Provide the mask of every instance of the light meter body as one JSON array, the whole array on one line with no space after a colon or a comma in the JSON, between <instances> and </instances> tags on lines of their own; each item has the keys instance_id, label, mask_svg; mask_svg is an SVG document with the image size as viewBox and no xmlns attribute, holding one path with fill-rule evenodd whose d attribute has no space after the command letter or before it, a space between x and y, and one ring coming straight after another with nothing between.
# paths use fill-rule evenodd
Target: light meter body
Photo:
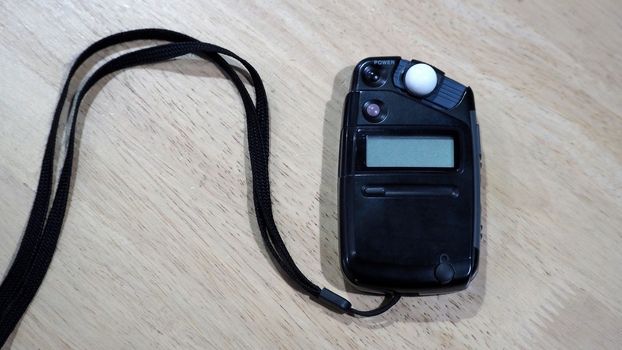
<instances>
[{"instance_id":1,"label":"light meter body","mask_svg":"<svg viewBox=\"0 0 622 350\"><path fill-rule=\"evenodd\" d=\"M342 269L348 280L358 288L373 292L391 291L417 295L445 293L464 289L477 272L480 240L480 176L481 154L473 93L471 89L448 77L440 70L418 61L403 60L399 57L372 57L361 61L354 69L350 91L346 97L340 147L339 182L340 247Z\"/></svg>"}]
</instances>

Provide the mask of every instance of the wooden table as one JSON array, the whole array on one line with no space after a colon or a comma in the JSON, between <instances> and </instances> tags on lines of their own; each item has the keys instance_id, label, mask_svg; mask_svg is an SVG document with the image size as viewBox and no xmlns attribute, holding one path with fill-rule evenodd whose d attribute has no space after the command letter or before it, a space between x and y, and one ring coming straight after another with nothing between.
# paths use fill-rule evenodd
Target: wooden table
<instances>
[{"instance_id":1,"label":"wooden table","mask_svg":"<svg viewBox=\"0 0 622 350\"><path fill-rule=\"evenodd\" d=\"M34 196L43 149L60 86L75 56L94 40L119 31L143 27L167 27L231 49L254 64L264 79L271 103L271 168L275 215L289 249L304 272L315 282L347 295L360 308L375 306L380 299L346 290L338 262L336 190L338 142L343 100L354 63L371 55L400 55L430 62L475 90L484 152L484 235L481 271L468 290L451 295L405 299L387 314L367 320L331 313L288 285L268 258L257 231L249 188L249 167L242 105L232 86L214 66L190 58L121 72L99 84L84 105L80 126L78 171L63 232L51 269L6 349L256 349L367 348L371 349L492 348L619 348L622 343L622 11L619 1L512 1L368 2L316 1L312 4L284 3L137 1L3 1L0 5L0 228L0 274L8 268L22 234Z\"/></svg>"}]
</instances>

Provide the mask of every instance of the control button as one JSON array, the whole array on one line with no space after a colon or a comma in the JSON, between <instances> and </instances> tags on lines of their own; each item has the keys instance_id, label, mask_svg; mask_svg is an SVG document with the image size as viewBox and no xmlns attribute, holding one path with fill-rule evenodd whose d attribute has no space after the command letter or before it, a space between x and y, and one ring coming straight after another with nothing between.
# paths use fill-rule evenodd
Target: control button
<instances>
[{"instance_id":1,"label":"control button","mask_svg":"<svg viewBox=\"0 0 622 350\"><path fill-rule=\"evenodd\" d=\"M376 67L372 66L366 66L363 72L363 77L365 81L365 82L370 83L372 84L377 82L380 80L380 76Z\"/></svg>"},{"instance_id":2,"label":"control button","mask_svg":"<svg viewBox=\"0 0 622 350\"><path fill-rule=\"evenodd\" d=\"M386 118L387 112L383 102L379 100L374 99L365 102L362 107L362 111L364 116L369 122L376 123L382 122Z\"/></svg>"},{"instance_id":3,"label":"control button","mask_svg":"<svg viewBox=\"0 0 622 350\"><path fill-rule=\"evenodd\" d=\"M387 79L387 75L388 73L387 69L382 66L374 64L369 64L363 68L362 75L363 81L368 85L374 87L379 87L383 85Z\"/></svg>"},{"instance_id":4,"label":"control button","mask_svg":"<svg viewBox=\"0 0 622 350\"><path fill-rule=\"evenodd\" d=\"M365 111L366 115L370 117L375 118L379 116L381 111L381 107L377 104L375 103L371 103L366 106Z\"/></svg>"},{"instance_id":5,"label":"control button","mask_svg":"<svg viewBox=\"0 0 622 350\"><path fill-rule=\"evenodd\" d=\"M438 79L436 72L431 66L423 63L419 63L412 66L406 71L405 78L405 85L409 92L417 96L424 96L430 94L436 87Z\"/></svg>"},{"instance_id":6,"label":"control button","mask_svg":"<svg viewBox=\"0 0 622 350\"><path fill-rule=\"evenodd\" d=\"M454 269L452 265L450 263L446 262L441 262L435 269L435 276L438 282L442 284L446 284L452 281L454 276Z\"/></svg>"}]
</instances>

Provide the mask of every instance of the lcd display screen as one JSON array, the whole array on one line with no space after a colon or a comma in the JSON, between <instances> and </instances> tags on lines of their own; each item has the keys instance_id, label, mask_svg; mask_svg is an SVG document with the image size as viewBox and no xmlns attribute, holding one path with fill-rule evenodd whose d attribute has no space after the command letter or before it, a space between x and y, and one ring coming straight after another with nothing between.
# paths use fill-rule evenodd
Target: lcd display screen
<instances>
[{"instance_id":1,"label":"lcd display screen","mask_svg":"<svg viewBox=\"0 0 622 350\"><path fill-rule=\"evenodd\" d=\"M397 167L420 168L453 168L455 156L454 153L454 139L450 136L398 136L376 135L367 135L366 140L366 167Z\"/></svg>"}]
</instances>

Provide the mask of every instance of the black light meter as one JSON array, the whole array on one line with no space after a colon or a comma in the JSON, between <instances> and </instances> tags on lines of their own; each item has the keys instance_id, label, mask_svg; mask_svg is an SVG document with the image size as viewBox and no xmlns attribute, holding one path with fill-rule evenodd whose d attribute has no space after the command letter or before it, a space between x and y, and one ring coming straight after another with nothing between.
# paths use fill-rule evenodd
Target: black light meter
<instances>
[{"instance_id":1,"label":"black light meter","mask_svg":"<svg viewBox=\"0 0 622 350\"><path fill-rule=\"evenodd\" d=\"M354 69L350 91L346 98L340 149L339 182L340 212L340 244L342 268L349 281L359 289L375 292L393 291L413 295L438 294L464 289L475 275L478 266L480 235L480 170L481 156L473 93L471 89L448 77L439 69L415 60L403 60L399 57L376 57L363 60Z\"/></svg>"}]
</instances>

